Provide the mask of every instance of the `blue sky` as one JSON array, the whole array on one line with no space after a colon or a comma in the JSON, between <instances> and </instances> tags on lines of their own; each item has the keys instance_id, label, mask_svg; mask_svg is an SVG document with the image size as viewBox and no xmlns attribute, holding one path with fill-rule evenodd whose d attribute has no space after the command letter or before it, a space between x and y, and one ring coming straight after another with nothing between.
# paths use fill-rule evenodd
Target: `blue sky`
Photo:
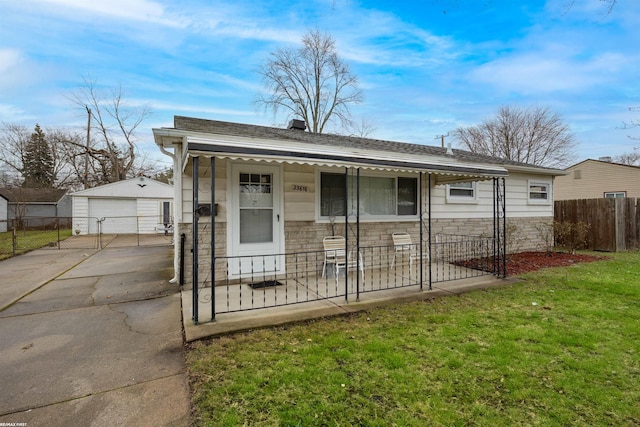
<instances>
[{"instance_id":1,"label":"blue sky","mask_svg":"<svg viewBox=\"0 0 640 427\"><path fill-rule=\"evenodd\" d=\"M284 125L252 103L263 86L255 69L276 48L296 46L307 29L326 31L335 38L339 52L358 76L365 102L352 108L355 120L366 119L376 127L370 137L433 145L440 144L435 136L491 118L500 105L548 107L561 115L576 137L579 160L629 152L640 143L627 135L640 136L640 129L625 130L622 123L640 119L640 111L628 111L640 105L640 8L635 1L619 1L610 14L601 0L559 0L537 1L488 0L359 1L349 0L260 1L250 0L113 0L98 2L79 0L0 0L0 121L5 123L82 129L86 115L66 98L87 77L108 88L122 87L129 104L148 105L152 112L140 133L140 148L169 163L152 142L151 127L172 126L174 114L262 125Z\"/></svg>"}]
</instances>

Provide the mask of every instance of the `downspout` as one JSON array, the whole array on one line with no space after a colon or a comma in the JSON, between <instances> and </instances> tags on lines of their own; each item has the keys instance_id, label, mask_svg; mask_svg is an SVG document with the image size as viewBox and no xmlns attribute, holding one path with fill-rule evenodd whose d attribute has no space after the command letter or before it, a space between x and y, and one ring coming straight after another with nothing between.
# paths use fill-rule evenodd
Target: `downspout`
<instances>
[{"instance_id":1,"label":"downspout","mask_svg":"<svg viewBox=\"0 0 640 427\"><path fill-rule=\"evenodd\" d=\"M173 159L173 165L174 169L173 174L174 201L173 206L174 230L173 235L174 257L174 277L168 282L173 284L179 282L180 255L178 250L179 246L179 234L176 229L176 224L182 224L182 213L181 209L182 203L182 160L181 156L176 155L177 149L176 144L171 144L173 148L174 152L167 151L162 145L158 145L161 152Z\"/></svg>"}]
</instances>

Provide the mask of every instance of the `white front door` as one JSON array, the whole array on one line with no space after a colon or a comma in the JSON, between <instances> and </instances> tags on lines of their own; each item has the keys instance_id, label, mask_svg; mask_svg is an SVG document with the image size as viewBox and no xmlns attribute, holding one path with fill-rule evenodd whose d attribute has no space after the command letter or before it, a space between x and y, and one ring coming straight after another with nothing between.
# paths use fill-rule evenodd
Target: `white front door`
<instances>
[{"instance_id":1,"label":"white front door","mask_svg":"<svg viewBox=\"0 0 640 427\"><path fill-rule=\"evenodd\" d=\"M266 274L284 274L283 239L284 230L281 209L282 202L281 198L280 167L250 165L242 164L232 164L231 190L233 201L230 215L231 253L234 257L230 263L232 276L254 276L258 279Z\"/></svg>"}]
</instances>

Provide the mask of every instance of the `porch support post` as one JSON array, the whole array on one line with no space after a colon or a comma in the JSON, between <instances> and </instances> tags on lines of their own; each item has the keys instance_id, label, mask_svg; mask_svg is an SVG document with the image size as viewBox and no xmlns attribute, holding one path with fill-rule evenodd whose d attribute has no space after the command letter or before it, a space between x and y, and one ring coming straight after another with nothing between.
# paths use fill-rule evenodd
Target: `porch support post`
<instances>
[{"instance_id":1,"label":"porch support post","mask_svg":"<svg viewBox=\"0 0 640 427\"><path fill-rule=\"evenodd\" d=\"M494 178L494 227L493 254L494 264L493 266L494 274L498 277L506 278L506 252L507 248L506 235L506 183L505 178Z\"/></svg>"},{"instance_id":2,"label":"porch support post","mask_svg":"<svg viewBox=\"0 0 640 427\"><path fill-rule=\"evenodd\" d=\"M506 249L507 251L506 242L506 182L505 177L501 178L502 190L502 204L501 209L503 221L502 225L503 229L503 259L502 257L503 265L502 271L503 275L502 278L506 278L507 274L506 267Z\"/></svg>"},{"instance_id":3,"label":"porch support post","mask_svg":"<svg viewBox=\"0 0 640 427\"><path fill-rule=\"evenodd\" d=\"M356 275L356 301L359 301L360 283L360 268L364 268L360 264L360 218L359 214L360 210L360 168L358 168L357 171L356 196L357 200L356 215L356 269L355 273ZM348 274L348 266L346 270L346 274Z\"/></svg>"},{"instance_id":4,"label":"porch support post","mask_svg":"<svg viewBox=\"0 0 640 427\"><path fill-rule=\"evenodd\" d=\"M432 259L433 253L431 252L432 242L432 211L431 206L432 208L431 185L431 172L428 175L428 234L429 256L429 290L432 290ZM437 248L435 252L437 253Z\"/></svg>"},{"instance_id":5,"label":"porch support post","mask_svg":"<svg viewBox=\"0 0 640 427\"><path fill-rule=\"evenodd\" d=\"M419 208L419 223L420 231L419 236L420 246L419 253L420 257L419 270L419 280L420 290L423 291L423 225L424 227L423 218L423 199L422 195L423 187L423 172L419 172L419 187L418 185L419 196L418 204Z\"/></svg>"},{"instance_id":6,"label":"porch support post","mask_svg":"<svg viewBox=\"0 0 640 427\"><path fill-rule=\"evenodd\" d=\"M216 236L215 227L216 223L215 219L217 212L215 201L215 176L216 172L215 165L215 158L213 155L210 159L211 165L210 169L211 173L210 183L211 189L211 227L210 246L211 268L211 318L212 322L216 320L216 316L215 305L216 301L215 296L216 270L215 244L216 240Z\"/></svg>"},{"instance_id":7,"label":"porch support post","mask_svg":"<svg viewBox=\"0 0 640 427\"><path fill-rule=\"evenodd\" d=\"M192 213L193 217L192 222L192 233L193 237L192 244L192 318L195 324L198 324L198 243L198 221L199 219L198 210L199 162L199 156L193 157L192 179L193 183L192 204Z\"/></svg>"},{"instance_id":8,"label":"porch support post","mask_svg":"<svg viewBox=\"0 0 640 427\"><path fill-rule=\"evenodd\" d=\"M497 254L496 252L498 235L497 232L497 178L493 178L493 274L498 276L497 265Z\"/></svg>"},{"instance_id":9,"label":"porch support post","mask_svg":"<svg viewBox=\"0 0 640 427\"><path fill-rule=\"evenodd\" d=\"M345 225L344 229L345 239L345 262L348 252L348 195L349 191L348 172L349 172L348 167L345 167L345 194L344 203ZM345 302L348 302L348 273L345 267ZM336 265L336 280L338 280L338 271Z\"/></svg>"}]
</instances>

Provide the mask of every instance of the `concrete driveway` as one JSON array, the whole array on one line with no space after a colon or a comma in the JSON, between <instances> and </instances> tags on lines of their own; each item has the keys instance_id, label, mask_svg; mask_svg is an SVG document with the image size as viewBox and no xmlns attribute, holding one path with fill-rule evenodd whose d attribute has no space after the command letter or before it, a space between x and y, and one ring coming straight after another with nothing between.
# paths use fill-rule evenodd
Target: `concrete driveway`
<instances>
[{"instance_id":1,"label":"concrete driveway","mask_svg":"<svg viewBox=\"0 0 640 427\"><path fill-rule=\"evenodd\" d=\"M180 297L177 285L168 283L172 273L172 246L106 247L100 251L83 249L67 250L39 250L0 262L0 423L24 423L29 426L106 426L123 425L154 426L165 425L190 426L190 399L184 357Z\"/></svg>"}]
</instances>

